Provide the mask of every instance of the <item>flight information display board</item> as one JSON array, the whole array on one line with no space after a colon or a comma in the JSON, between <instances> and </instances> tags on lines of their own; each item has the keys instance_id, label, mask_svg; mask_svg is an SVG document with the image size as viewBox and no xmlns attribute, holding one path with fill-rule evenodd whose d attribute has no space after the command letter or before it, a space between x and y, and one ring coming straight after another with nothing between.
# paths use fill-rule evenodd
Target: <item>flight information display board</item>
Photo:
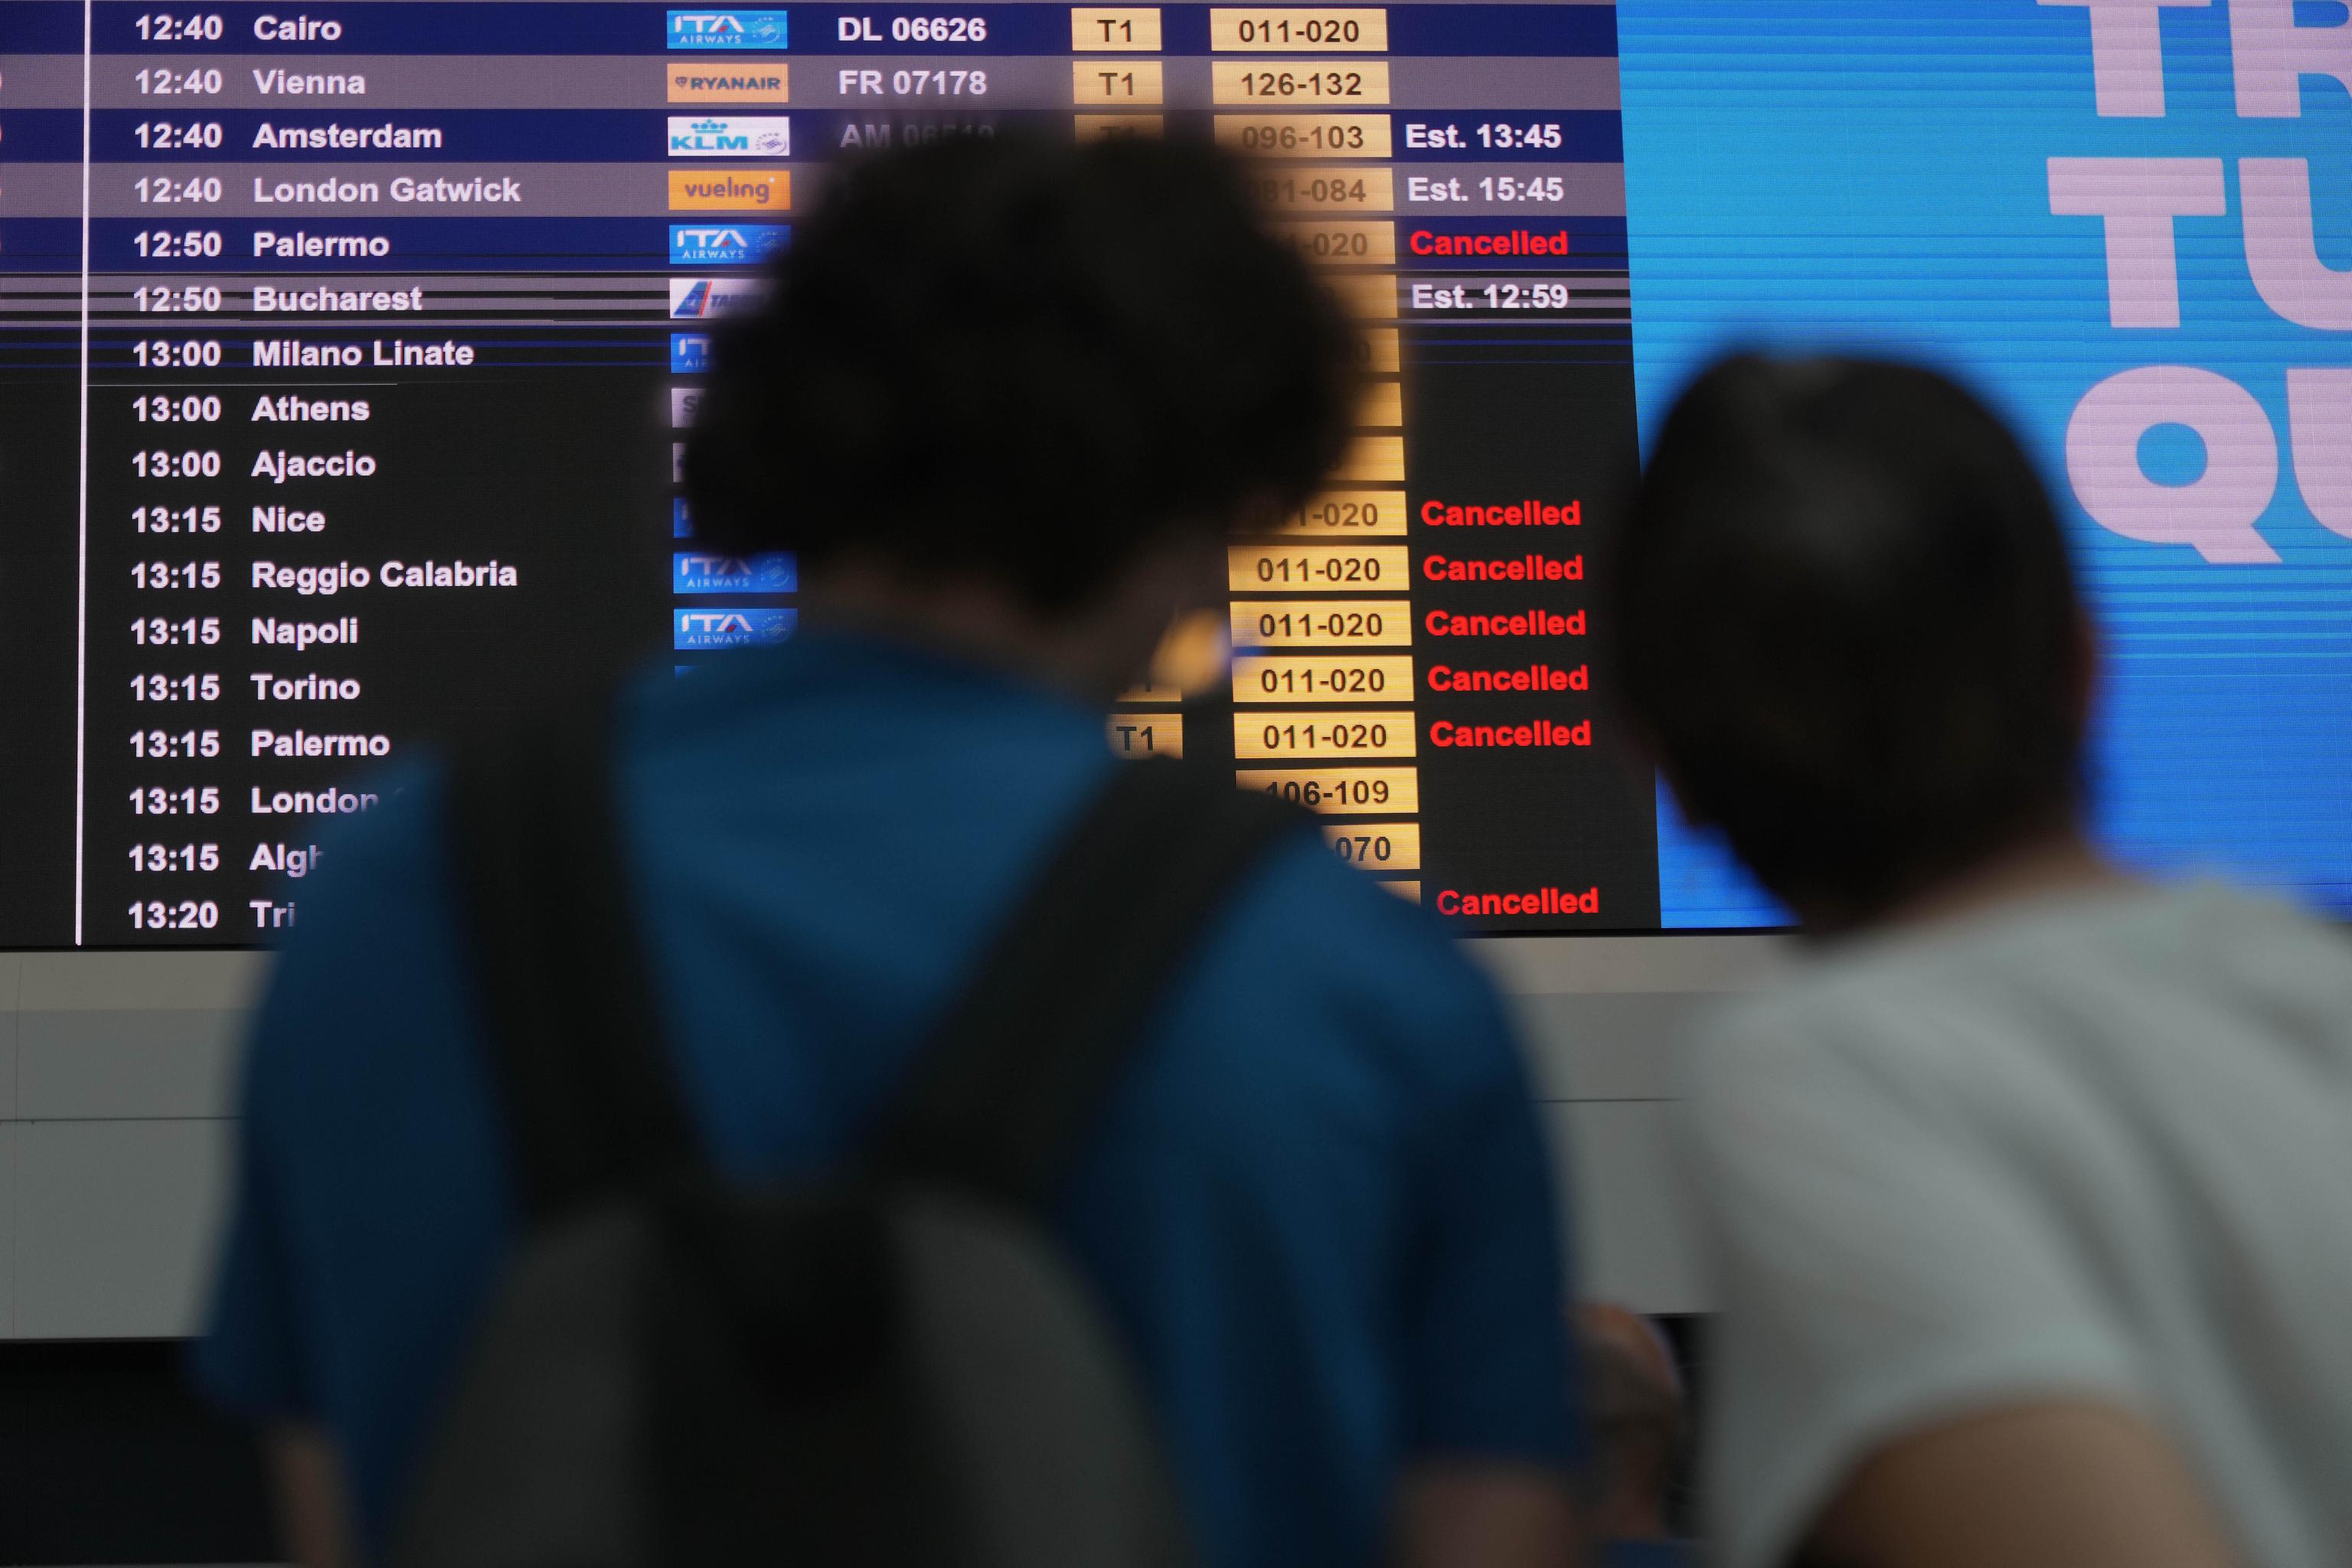
<instances>
[{"instance_id":1,"label":"flight information display board","mask_svg":"<svg viewBox=\"0 0 2352 1568\"><path fill-rule=\"evenodd\" d=\"M1326 271L1364 327L1374 387L1342 471L1281 530L1233 543L1230 689L1132 692L1109 717L1108 742L1126 756L1176 755L1318 806L1339 851L1407 896L1486 930L1645 929L1659 924L1656 811L1650 778L1612 753L1593 701L1586 539L1636 450L1615 9L1607 4L798 5L695 10L625 0L11 0L0 19L0 946L240 944L282 932L333 820L376 805L385 771L461 724L495 717L564 666L667 649L678 669L793 632L795 564L699 550L674 481L713 318L755 296L758 270L844 153L1032 123L1063 135L1204 134L1253 155L1273 221Z\"/></svg>"}]
</instances>

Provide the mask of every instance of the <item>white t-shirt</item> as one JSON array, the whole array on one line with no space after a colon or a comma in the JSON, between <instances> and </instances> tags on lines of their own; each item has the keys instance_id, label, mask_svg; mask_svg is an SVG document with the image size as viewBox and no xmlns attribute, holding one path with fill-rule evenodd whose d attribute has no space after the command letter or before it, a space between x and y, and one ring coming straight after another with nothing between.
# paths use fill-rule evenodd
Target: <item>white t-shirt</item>
<instances>
[{"instance_id":1,"label":"white t-shirt","mask_svg":"<svg viewBox=\"0 0 2352 1568\"><path fill-rule=\"evenodd\" d=\"M2290 908L2203 884L2058 900L1829 951L1790 984L1726 1016L1688 1059L1689 1130L1722 1310L1708 1427L1712 1533L1725 1568L1766 1568L1782 1562L1860 1458L1886 1439L1976 1409L2044 1397L2105 1397L2147 1414L2179 1443L2248 1563L2275 1568L2352 1566L2352 940Z\"/></svg>"}]
</instances>

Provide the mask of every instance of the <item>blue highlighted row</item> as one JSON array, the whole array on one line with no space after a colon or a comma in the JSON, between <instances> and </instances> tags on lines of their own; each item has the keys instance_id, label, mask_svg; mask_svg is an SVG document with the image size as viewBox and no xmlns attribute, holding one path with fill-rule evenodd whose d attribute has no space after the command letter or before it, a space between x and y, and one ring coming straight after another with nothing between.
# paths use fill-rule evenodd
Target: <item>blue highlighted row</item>
<instances>
[{"instance_id":1,"label":"blue highlighted row","mask_svg":"<svg viewBox=\"0 0 2352 1568\"><path fill-rule=\"evenodd\" d=\"M670 152L670 121L683 116L639 108L391 108L327 110L322 108L224 108L163 118L105 107L91 116L91 154L100 162L152 169L180 163L296 164L320 163L642 163ZM1614 108L1566 108L1562 110L1425 110L1394 114L1396 156L1412 163L1623 163L1626 139ZM25 108L7 117L7 152L13 163L81 163L82 115L72 108ZM794 120L793 137L803 156L840 151L853 130L862 135L876 118L850 110L782 110L773 115L714 115L719 120ZM905 130L1032 122L1045 128L1069 119L1062 110L898 110L888 120ZM726 156L782 161L792 153L746 153ZM1207 115L1172 115L1177 123L1193 119L1205 131Z\"/></svg>"},{"instance_id":2,"label":"blue highlighted row","mask_svg":"<svg viewBox=\"0 0 2352 1568\"><path fill-rule=\"evenodd\" d=\"M282 0L211 0L204 5L175 8L110 4L95 8L96 52L156 58L285 49L290 55L623 55L661 53L920 54L933 56L1061 55L1069 53L1068 12L1057 5L962 6L945 17L937 6L845 5L686 10L663 5L583 3L579 0L355 0L294 13ZM1389 5L1389 55L1562 57L1614 56L1617 52L1615 7L1599 5ZM79 53L79 9L9 0L11 52ZM1162 5L1164 54L1209 54L1207 5Z\"/></svg>"},{"instance_id":3,"label":"blue highlighted row","mask_svg":"<svg viewBox=\"0 0 2352 1568\"><path fill-rule=\"evenodd\" d=\"M342 270L459 273L511 268L523 257L535 268L583 271L642 271L661 266L677 251L671 224L660 217L596 216L542 217L291 215L282 219L215 218L180 213L169 220L95 217L91 224L91 264L95 271L152 274L176 270L316 273ZM0 272L78 270L80 242L79 219L0 218ZM366 258L343 260L282 254L262 236L303 234L362 237L368 243ZM155 235L170 237L159 249ZM219 236L216 250L207 237Z\"/></svg>"},{"instance_id":4,"label":"blue highlighted row","mask_svg":"<svg viewBox=\"0 0 2352 1568\"><path fill-rule=\"evenodd\" d=\"M835 152L873 124L874 116L836 110L787 111L780 105L774 112L685 116L652 110L551 109L511 110L216 110L161 119L136 110L99 110L92 117L93 156L100 163L165 166L174 163L267 160L269 164L454 162L626 163L707 154L675 145L672 121L713 121L773 136L776 121L791 121L791 138L803 154ZM1620 114L1613 110L1483 111L1446 110L1392 113L1397 157L1412 162L1621 162L1623 144ZM9 116L5 137L12 160L76 163L80 157L81 126L79 110L58 109L18 110ZM951 111L890 111L889 121L907 129L1066 122L1066 112L976 106ZM741 150L707 156L773 163L793 155L785 151L755 151L748 140ZM1206 113L1174 118L1207 129Z\"/></svg>"},{"instance_id":5,"label":"blue highlighted row","mask_svg":"<svg viewBox=\"0 0 2352 1568\"><path fill-rule=\"evenodd\" d=\"M91 225L92 267L100 273L215 272L295 272L372 269L414 273L458 272L513 266L516 257L531 257L533 265L581 271L642 271L659 265L711 269L709 277L674 277L667 313L677 321L708 321L758 300L764 279L721 270L756 267L790 242L791 226L714 220L690 224L635 217L481 217L240 220L214 223L183 218L163 226L133 219L99 218ZM1402 268L1457 268L1467 263L1491 268L1622 268L1628 253L1624 219L1532 214L1519 218L1405 216L1396 219L1396 257ZM72 272L79 268L81 236L78 219L62 217L5 219L0 272ZM382 250L344 261L279 256L256 235L323 230L383 239ZM1469 248L1459 237L1518 233L1547 237L1547 248ZM1566 235L1567 256L1551 251L1549 240ZM157 254L157 233L166 236L172 254Z\"/></svg>"},{"instance_id":6,"label":"blue highlighted row","mask_svg":"<svg viewBox=\"0 0 2352 1568\"><path fill-rule=\"evenodd\" d=\"M165 222L101 217L91 222L91 265L97 272L293 272L312 275L340 271L462 272L512 267L519 257L583 271L641 271L652 267L740 268L756 266L789 242L790 226L714 219L688 223L631 217L411 217L313 214L277 219L178 217ZM0 270L58 271L78 268L80 239L76 219L7 219ZM712 279L698 298L676 301L681 317L712 314L757 289L753 279ZM332 242L311 247L304 237L321 235Z\"/></svg>"}]
</instances>

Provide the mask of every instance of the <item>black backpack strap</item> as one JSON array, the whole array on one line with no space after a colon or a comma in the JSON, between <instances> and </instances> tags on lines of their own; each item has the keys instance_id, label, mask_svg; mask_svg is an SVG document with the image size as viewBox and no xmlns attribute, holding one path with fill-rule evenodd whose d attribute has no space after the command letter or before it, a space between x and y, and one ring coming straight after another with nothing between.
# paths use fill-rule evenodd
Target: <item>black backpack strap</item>
<instances>
[{"instance_id":1,"label":"black backpack strap","mask_svg":"<svg viewBox=\"0 0 2352 1568\"><path fill-rule=\"evenodd\" d=\"M662 1042L642 940L632 905L613 801L615 768L613 688L600 685L593 693L554 703L458 752L450 776L452 829L458 881L525 1215L536 1223L699 1162L698 1148Z\"/></svg>"},{"instance_id":2,"label":"black backpack strap","mask_svg":"<svg viewBox=\"0 0 2352 1568\"><path fill-rule=\"evenodd\" d=\"M1231 888L1276 840L1308 826L1305 811L1185 767L1145 763L1119 768L1000 928L868 1151L871 1174L930 1179L1024 1205L1043 1196L1148 1022L1153 1005ZM614 752L610 697L554 706L459 755L450 781L457 865L525 1212L535 1222L700 1163L702 1158L665 1047L625 872L614 804Z\"/></svg>"},{"instance_id":3,"label":"black backpack strap","mask_svg":"<svg viewBox=\"0 0 2352 1568\"><path fill-rule=\"evenodd\" d=\"M1126 764L1071 832L975 966L972 979L939 1028L910 1084L867 1147L868 1170L880 1177L934 1181L1024 1205L1043 1202L1152 1016L1162 994L1241 877L1277 841L1306 828L1309 815L1268 795L1237 790L1226 775L1159 763Z\"/></svg>"}]
</instances>

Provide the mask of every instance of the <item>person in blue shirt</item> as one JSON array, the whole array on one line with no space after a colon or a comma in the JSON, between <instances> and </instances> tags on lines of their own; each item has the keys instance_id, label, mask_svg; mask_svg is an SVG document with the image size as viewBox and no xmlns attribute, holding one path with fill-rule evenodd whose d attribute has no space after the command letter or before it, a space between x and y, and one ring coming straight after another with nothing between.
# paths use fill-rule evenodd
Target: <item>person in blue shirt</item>
<instances>
[{"instance_id":1,"label":"person in blue shirt","mask_svg":"<svg viewBox=\"0 0 2352 1568\"><path fill-rule=\"evenodd\" d=\"M690 504L713 549L796 551L803 582L802 636L625 689L614 759L624 844L668 1040L696 1128L722 1170L743 1181L793 1181L836 1168L877 1120L1027 876L1111 771L1104 709L1141 673L1172 617L1219 603L1228 530L1297 502L1343 449L1355 388L1352 332L1297 259L1257 226L1239 172L1207 147L1128 141L1076 147L1001 138L894 153L839 173L778 264L768 304L722 332L687 460ZM1570 1473L1580 1456L1551 1163L1497 999L1435 922L1301 836L1248 875L1185 963L1074 1165L1052 1218L1143 1376L1202 1557L1216 1568L1569 1562L1577 1545ZM221 1403L267 1427L296 1553L316 1563L379 1553L520 1220L454 882L445 773L429 763L402 773L327 851L263 1006L246 1071L237 1198L197 1373Z\"/></svg>"}]
</instances>

